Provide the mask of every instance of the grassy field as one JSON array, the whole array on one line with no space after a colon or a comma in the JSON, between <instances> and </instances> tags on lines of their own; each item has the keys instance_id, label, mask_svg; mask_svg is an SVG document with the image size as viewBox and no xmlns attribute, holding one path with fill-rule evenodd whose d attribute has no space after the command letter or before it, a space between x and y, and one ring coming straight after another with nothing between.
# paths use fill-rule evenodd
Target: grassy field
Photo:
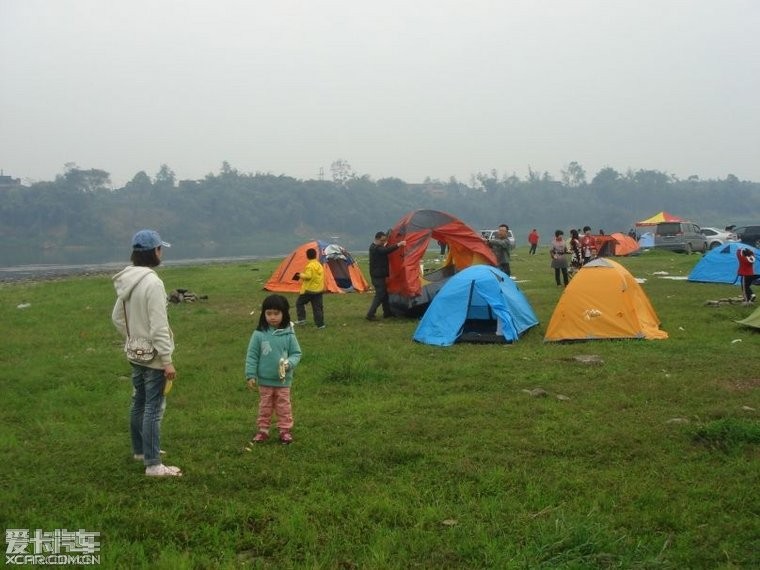
<instances>
[{"instance_id":1,"label":"grassy field","mask_svg":"<svg viewBox=\"0 0 760 570\"><path fill-rule=\"evenodd\" d=\"M521 246L511 265L541 324L514 345L459 345L439 349L411 341L416 322L402 319L368 322L363 318L372 296L356 294L325 296L327 330L316 330L311 324L297 329L304 356L294 381L295 444L285 447L271 441L247 453L241 449L253 431L257 399L243 387L243 356L265 292L260 289L277 261L160 269L167 288L188 288L209 300L168 307L177 343L175 358L178 374L164 420L162 441L167 463L181 466L186 476L175 480L146 479L141 464L132 460L128 434L129 368L109 316L115 297L108 275L0 285L2 422L0 426L0 519L5 529L83 529L100 532L102 568L322 568L339 569L478 568L754 568L760 567L760 364L758 332L735 324L753 309L739 305L705 307L706 300L739 295L739 288L658 278L656 271L685 277L700 257L654 252L619 260L640 279L670 337L663 341L612 341L572 344L543 344L543 333L559 296L546 252L532 257ZM577 362L578 355L598 356L596 365ZM549 396L532 398L526 391L541 387Z\"/></svg>"}]
</instances>

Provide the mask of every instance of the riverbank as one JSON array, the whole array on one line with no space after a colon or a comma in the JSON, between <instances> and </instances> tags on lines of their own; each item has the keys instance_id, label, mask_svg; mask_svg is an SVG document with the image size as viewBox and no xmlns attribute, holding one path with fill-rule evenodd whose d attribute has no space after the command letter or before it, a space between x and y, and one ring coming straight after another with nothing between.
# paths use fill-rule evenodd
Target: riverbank
<instances>
[{"instance_id":1,"label":"riverbank","mask_svg":"<svg viewBox=\"0 0 760 570\"><path fill-rule=\"evenodd\" d=\"M85 264L57 265L53 264L23 265L8 267L0 267L0 283L8 283L24 281L36 281L49 280L77 276L90 276L116 273L130 263L126 262L114 262L98 264ZM250 256L169 260L162 262L162 266L169 267L175 267L243 262L284 257L285 254L268 256Z\"/></svg>"}]
</instances>

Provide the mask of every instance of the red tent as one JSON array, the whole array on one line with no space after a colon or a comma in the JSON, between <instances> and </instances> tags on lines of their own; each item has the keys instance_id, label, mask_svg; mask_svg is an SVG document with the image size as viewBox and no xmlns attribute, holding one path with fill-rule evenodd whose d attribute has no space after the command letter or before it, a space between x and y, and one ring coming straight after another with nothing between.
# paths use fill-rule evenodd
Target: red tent
<instances>
[{"instance_id":1,"label":"red tent","mask_svg":"<svg viewBox=\"0 0 760 570\"><path fill-rule=\"evenodd\" d=\"M430 240L446 242L448 249L447 258L443 267L436 272L448 276L457 271L475 264L483 264L496 265L495 256L480 234L455 217L447 213L433 210L416 210L405 215L389 232L389 245L406 239L406 247L398 250L389 256L390 274L388 281L388 290L390 294L409 298L420 296L428 276L423 277L420 272L420 265Z\"/></svg>"}]
</instances>

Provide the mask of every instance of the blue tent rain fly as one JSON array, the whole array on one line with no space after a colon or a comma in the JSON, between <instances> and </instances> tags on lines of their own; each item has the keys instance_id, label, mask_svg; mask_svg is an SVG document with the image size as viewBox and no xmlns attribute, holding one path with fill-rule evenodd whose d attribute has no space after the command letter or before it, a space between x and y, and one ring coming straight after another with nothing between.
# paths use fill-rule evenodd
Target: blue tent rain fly
<instances>
[{"instance_id":1,"label":"blue tent rain fly","mask_svg":"<svg viewBox=\"0 0 760 570\"><path fill-rule=\"evenodd\" d=\"M760 274L760 250L740 242L731 242L715 248L701 258L689 274L687 281L711 283L739 284L741 280L737 279L738 266L737 249L749 248L753 250L756 258L755 267L755 274Z\"/></svg>"},{"instance_id":2,"label":"blue tent rain fly","mask_svg":"<svg viewBox=\"0 0 760 570\"><path fill-rule=\"evenodd\" d=\"M439 346L449 346L458 341L485 342L514 342L528 329L538 324L535 313L525 297L511 278L497 268L484 265L474 265L457 273L448 280L434 298L421 320L413 336L414 341Z\"/></svg>"}]
</instances>

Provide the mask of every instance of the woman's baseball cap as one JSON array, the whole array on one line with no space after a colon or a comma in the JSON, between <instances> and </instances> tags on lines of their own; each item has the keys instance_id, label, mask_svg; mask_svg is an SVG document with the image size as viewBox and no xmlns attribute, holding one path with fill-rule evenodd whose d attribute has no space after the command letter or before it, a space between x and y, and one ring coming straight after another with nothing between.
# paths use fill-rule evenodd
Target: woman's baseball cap
<instances>
[{"instance_id":1,"label":"woman's baseball cap","mask_svg":"<svg viewBox=\"0 0 760 570\"><path fill-rule=\"evenodd\" d=\"M171 247L171 244L163 241L160 236L155 230L144 229L137 232L132 239L132 249L138 251L149 251L159 247Z\"/></svg>"}]
</instances>

